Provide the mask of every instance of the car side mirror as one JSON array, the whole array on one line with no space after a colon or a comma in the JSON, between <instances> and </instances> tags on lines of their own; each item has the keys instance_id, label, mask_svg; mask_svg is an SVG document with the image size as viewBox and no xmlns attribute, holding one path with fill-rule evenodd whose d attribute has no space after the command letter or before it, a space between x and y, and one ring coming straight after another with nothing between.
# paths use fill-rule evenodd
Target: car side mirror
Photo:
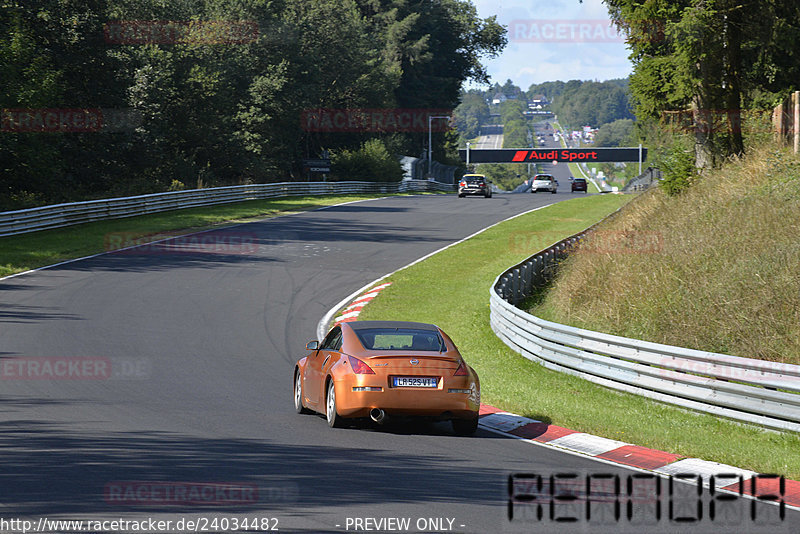
<instances>
[{"instance_id":1,"label":"car side mirror","mask_svg":"<svg viewBox=\"0 0 800 534\"><path fill-rule=\"evenodd\" d=\"M311 341L309 341L306 345L306 349L309 350L317 350L319 347L319 341L315 340Z\"/></svg>"}]
</instances>

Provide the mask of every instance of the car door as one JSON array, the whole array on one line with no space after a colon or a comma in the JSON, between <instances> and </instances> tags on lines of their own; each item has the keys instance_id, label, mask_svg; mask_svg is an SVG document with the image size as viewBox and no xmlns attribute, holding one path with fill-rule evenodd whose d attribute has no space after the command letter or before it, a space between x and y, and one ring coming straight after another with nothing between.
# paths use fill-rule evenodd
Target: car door
<instances>
[{"instance_id":1,"label":"car door","mask_svg":"<svg viewBox=\"0 0 800 534\"><path fill-rule=\"evenodd\" d=\"M341 327L338 326L331 330L322 343L319 349L310 355L304 373L304 377L305 393L309 403L313 405L318 405L324 397L322 390L324 386L324 371L323 367L327 364L332 354L337 348L341 346L342 336Z\"/></svg>"}]
</instances>

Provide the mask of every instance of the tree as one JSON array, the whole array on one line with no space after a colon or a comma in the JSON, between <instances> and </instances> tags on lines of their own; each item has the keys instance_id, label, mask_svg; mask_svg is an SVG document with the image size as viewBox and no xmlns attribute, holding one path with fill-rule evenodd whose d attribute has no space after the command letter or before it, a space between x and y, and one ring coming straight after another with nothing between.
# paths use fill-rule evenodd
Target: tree
<instances>
[{"instance_id":1,"label":"tree","mask_svg":"<svg viewBox=\"0 0 800 534\"><path fill-rule=\"evenodd\" d=\"M481 92L470 92L462 94L461 102L454 111L454 125L464 139L465 140L473 139L478 136L480 127L488 121L490 113L488 105L484 96Z\"/></svg>"},{"instance_id":2,"label":"tree","mask_svg":"<svg viewBox=\"0 0 800 534\"><path fill-rule=\"evenodd\" d=\"M776 96L790 87L800 75L800 65L794 58L800 39L800 32L795 23L800 15L800 6L795 0L780 0L736 2L732 0L606 0L612 20L627 34L634 68L631 84L638 117L657 120L663 111L692 108L695 163L698 168L708 168L724 157L740 153L744 150L741 128L742 95L757 91L773 91Z\"/></svg>"},{"instance_id":3,"label":"tree","mask_svg":"<svg viewBox=\"0 0 800 534\"><path fill-rule=\"evenodd\" d=\"M565 82L558 80L560 81L549 81L538 84L534 84L530 86L527 92L527 98L532 98L536 95L542 94L547 98L549 102L553 102L558 97L562 94L565 86Z\"/></svg>"},{"instance_id":4,"label":"tree","mask_svg":"<svg viewBox=\"0 0 800 534\"><path fill-rule=\"evenodd\" d=\"M400 79L394 90L395 103L402 108L429 109L455 109L459 102L462 83L467 80L488 84L488 75L480 60L484 57L496 57L507 44L506 31L496 20L494 16L483 19L479 18L475 6L467 0L446 0L412 3L401 0L358 0L362 13L373 21L375 35L385 36L385 54L393 59L401 75ZM426 131L406 136L413 141L408 144L412 153L418 153L427 143ZM434 157L444 160L446 134L434 134Z\"/></svg>"},{"instance_id":5,"label":"tree","mask_svg":"<svg viewBox=\"0 0 800 534\"><path fill-rule=\"evenodd\" d=\"M630 119L621 119L602 125L595 135L594 141L594 145L598 147L613 147L626 146L632 142L631 138L634 131L634 121Z\"/></svg>"},{"instance_id":6,"label":"tree","mask_svg":"<svg viewBox=\"0 0 800 534\"><path fill-rule=\"evenodd\" d=\"M401 181L403 174L403 170L397 158L389 153L384 143L379 139L372 139L367 141L357 150L352 151L346 149L332 154L332 170L335 177L341 180L363 180L380 182Z\"/></svg>"},{"instance_id":7,"label":"tree","mask_svg":"<svg viewBox=\"0 0 800 534\"><path fill-rule=\"evenodd\" d=\"M620 119L632 119L633 115L629 107L627 92L627 83L619 80L612 80L600 82L572 80L563 85L563 89L552 104L551 108L558 116L560 122L564 125L576 128L587 125L596 127Z\"/></svg>"}]
</instances>

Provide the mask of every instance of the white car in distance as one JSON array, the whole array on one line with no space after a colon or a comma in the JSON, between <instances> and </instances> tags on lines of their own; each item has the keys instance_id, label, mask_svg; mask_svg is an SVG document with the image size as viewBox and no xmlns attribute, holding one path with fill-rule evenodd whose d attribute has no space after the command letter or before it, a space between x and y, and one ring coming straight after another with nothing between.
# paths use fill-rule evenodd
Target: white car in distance
<instances>
[{"instance_id":1,"label":"white car in distance","mask_svg":"<svg viewBox=\"0 0 800 534\"><path fill-rule=\"evenodd\" d=\"M557 192L557 183L554 177L548 174L539 174L535 175L531 184L531 193L536 193L540 191L555 193Z\"/></svg>"}]
</instances>

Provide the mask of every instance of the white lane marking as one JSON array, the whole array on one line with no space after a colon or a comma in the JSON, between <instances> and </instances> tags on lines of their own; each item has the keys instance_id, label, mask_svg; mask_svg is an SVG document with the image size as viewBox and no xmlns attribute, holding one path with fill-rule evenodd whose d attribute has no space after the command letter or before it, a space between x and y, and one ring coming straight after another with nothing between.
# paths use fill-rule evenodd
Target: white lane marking
<instances>
[{"instance_id":1,"label":"white lane marking","mask_svg":"<svg viewBox=\"0 0 800 534\"><path fill-rule=\"evenodd\" d=\"M366 300L360 300L351 304L342 310L344 314L345 313L352 311L360 310L368 304L372 299L368 299Z\"/></svg>"},{"instance_id":2,"label":"white lane marking","mask_svg":"<svg viewBox=\"0 0 800 534\"><path fill-rule=\"evenodd\" d=\"M495 149L499 148L503 148L502 147L503 134L497 134L495 138L495 142L494 147Z\"/></svg>"},{"instance_id":3,"label":"white lane marking","mask_svg":"<svg viewBox=\"0 0 800 534\"><path fill-rule=\"evenodd\" d=\"M367 301L372 299L379 294L380 291L379 291L374 288L372 289L371 289L369 293L364 293L366 294L362 295L355 300L354 299L353 304L356 304L362 301Z\"/></svg>"},{"instance_id":4,"label":"white lane marking","mask_svg":"<svg viewBox=\"0 0 800 534\"><path fill-rule=\"evenodd\" d=\"M701 475L705 477L710 481L711 476L726 475L740 475L746 480L751 478L759 473L752 471L743 469L720 463L693 458L687 458L675 462L666 466L655 469L656 472L662 473L668 475L677 475L684 474ZM738 482L730 477L724 478L715 478L715 487L723 487L731 485Z\"/></svg>"},{"instance_id":5,"label":"white lane marking","mask_svg":"<svg viewBox=\"0 0 800 534\"><path fill-rule=\"evenodd\" d=\"M370 292L360 296L348 306L342 310L342 314L335 319L334 324L356 320L365 306L379 294L382 290L391 285L391 283L386 283L369 290Z\"/></svg>"},{"instance_id":6,"label":"white lane marking","mask_svg":"<svg viewBox=\"0 0 800 534\"><path fill-rule=\"evenodd\" d=\"M343 320L351 318L356 317L360 314L360 310L356 311L353 311L342 315L337 318L339 320Z\"/></svg>"},{"instance_id":7,"label":"white lane marking","mask_svg":"<svg viewBox=\"0 0 800 534\"><path fill-rule=\"evenodd\" d=\"M558 438L549 442L553 445L577 451L593 456L603 454L630 444L619 441L583 433L574 433L569 435Z\"/></svg>"},{"instance_id":8,"label":"white lane marking","mask_svg":"<svg viewBox=\"0 0 800 534\"><path fill-rule=\"evenodd\" d=\"M530 424L540 422L535 420L507 412L498 412L482 416L480 419L480 424L493 429L507 432Z\"/></svg>"}]
</instances>

